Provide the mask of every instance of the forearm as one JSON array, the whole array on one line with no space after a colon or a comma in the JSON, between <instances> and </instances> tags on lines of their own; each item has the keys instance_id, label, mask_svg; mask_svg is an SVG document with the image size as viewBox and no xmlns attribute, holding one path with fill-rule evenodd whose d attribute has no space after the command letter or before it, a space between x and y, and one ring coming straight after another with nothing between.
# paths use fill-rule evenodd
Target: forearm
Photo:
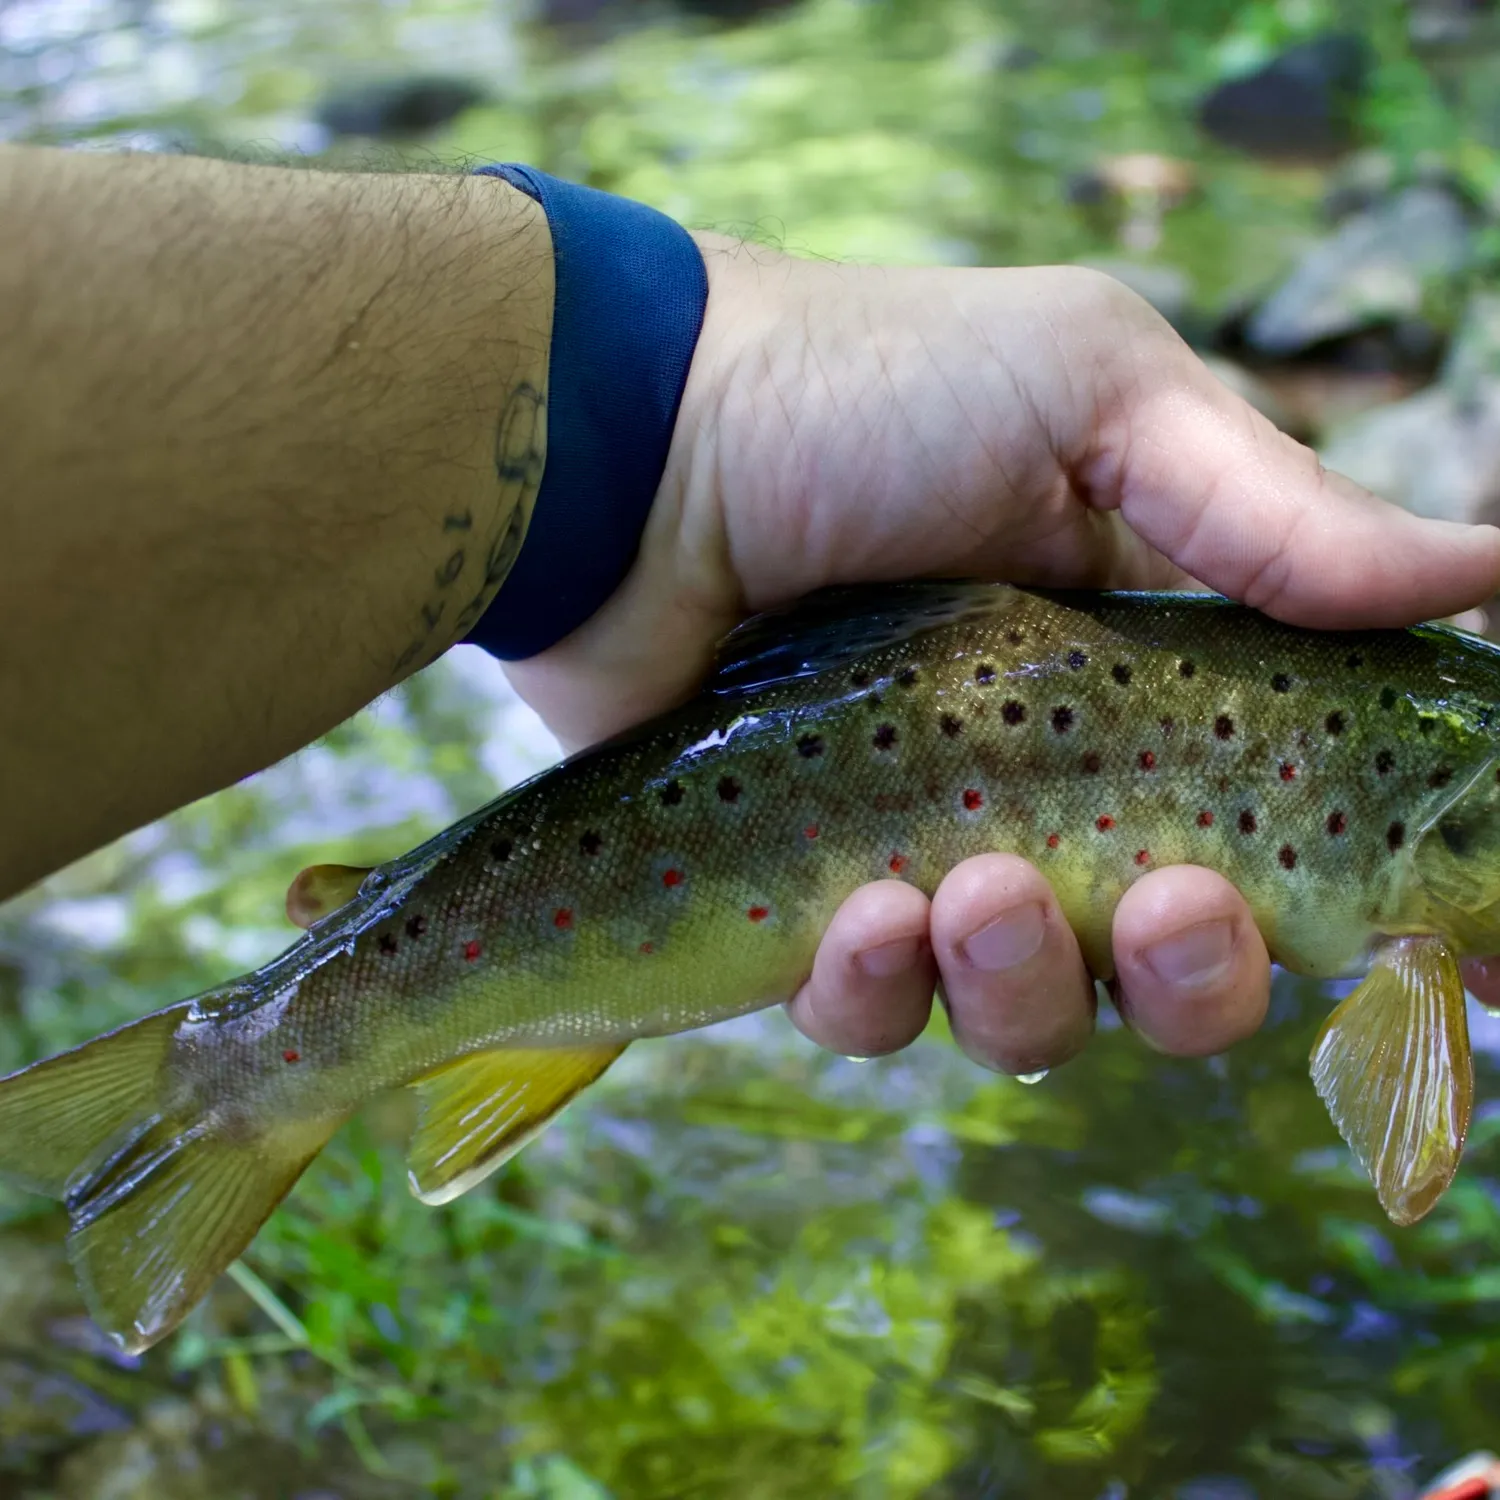
<instances>
[{"instance_id":1,"label":"forearm","mask_svg":"<svg viewBox=\"0 0 1500 1500\"><path fill-rule=\"evenodd\" d=\"M331 175L189 160L0 149L0 750L0 897L141 823L264 766L315 738L458 640L489 601L516 549L540 479L553 279L547 222L532 201L494 178Z\"/></svg>"}]
</instances>

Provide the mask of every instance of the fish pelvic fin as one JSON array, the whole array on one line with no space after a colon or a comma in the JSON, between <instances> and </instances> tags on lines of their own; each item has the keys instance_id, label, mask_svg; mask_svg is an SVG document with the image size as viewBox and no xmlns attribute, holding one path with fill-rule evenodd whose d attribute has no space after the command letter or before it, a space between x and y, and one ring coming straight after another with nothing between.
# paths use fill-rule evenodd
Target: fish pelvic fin
<instances>
[{"instance_id":1,"label":"fish pelvic fin","mask_svg":"<svg viewBox=\"0 0 1500 1500\"><path fill-rule=\"evenodd\" d=\"M1456 958L1440 939L1419 937L1393 940L1378 950L1370 975L1333 1011L1314 1045L1311 1061L1312 1078L1338 1129L1375 1186L1383 1208L1397 1225L1415 1224L1437 1203L1457 1171L1472 1114L1474 1087L1464 988Z\"/></svg>"},{"instance_id":2,"label":"fish pelvic fin","mask_svg":"<svg viewBox=\"0 0 1500 1500\"><path fill-rule=\"evenodd\" d=\"M188 1006L175 1006L0 1081L0 1175L64 1201L71 1221L67 1250L94 1319L126 1352L140 1353L170 1333L244 1248L344 1118L272 1122L264 1127L211 1110L176 1106L167 1056Z\"/></svg>"},{"instance_id":3,"label":"fish pelvic fin","mask_svg":"<svg viewBox=\"0 0 1500 1500\"><path fill-rule=\"evenodd\" d=\"M408 1157L410 1187L417 1198L433 1206L450 1202L480 1183L544 1129L574 1097L603 1074L624 1049L624 1043L585 1049L506 1049L481 1052L447 1063L415 1080L410 1086L418 1094L419 1114Z\"/></svg>"}]
</instances>

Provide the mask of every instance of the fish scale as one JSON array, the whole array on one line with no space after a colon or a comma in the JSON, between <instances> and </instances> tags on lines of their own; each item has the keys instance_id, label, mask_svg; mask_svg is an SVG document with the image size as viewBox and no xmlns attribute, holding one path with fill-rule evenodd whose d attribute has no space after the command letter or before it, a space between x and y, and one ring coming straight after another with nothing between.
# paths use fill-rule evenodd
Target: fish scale
<instances>
[{"instance_id":1,"label":"fish scale","mask_svg":"<svg viewBox=\"0 0 1500 1500\"><path fill-rule=\"evenodd\" d=\"M1490 719L1500 696L1500 658L1490 647L1441 628L1353 633L1304 632L1205 595L1062 595L986 585L930 584L836 593L736 632L708 689L684 708L543 774L376 872L315 867L288 898L327 912L297 945L256 973L0 1083L0 1171L69 1200L77 1263L97 1316L133 1349L160 1338L237 1251L339 1122L375 1091L411 1085L423 1104L412 1157L415 1190L438 1203L478 1182L636 1039L684 1031L773 1003L795 992L839 903L867 881L898 878L931 894L959 861L992 850L1024 855L1047 877L1095 975L1111 975L1110 922L1121 895L1152 869L1185 862L1214 868L1241 889L1274 958L1298 972L1328 976L1377 955L1358 1026L1334 1017L1314 1077L1395 1217L1416 1216L1451 1175L1467 1124L1462 996L1452 955L1500 949L1500 791ZM1400 1025L1426 1049L1409 1085L1391 1071L1400 1038L1365 1045ZM1370 1112L1387 1107L1404 1120L1448 1121L1437 1151L1419 1131L1399 1139ZM100 1079L98 1111L74 1121L63 1109L90 1071ZM233 1191L193 1186L234 1161ZM1350 1079L1385 1068L1362 1092ZM169 1215L151 1195L172 1192Z\"/></svg>"}]
</instances>

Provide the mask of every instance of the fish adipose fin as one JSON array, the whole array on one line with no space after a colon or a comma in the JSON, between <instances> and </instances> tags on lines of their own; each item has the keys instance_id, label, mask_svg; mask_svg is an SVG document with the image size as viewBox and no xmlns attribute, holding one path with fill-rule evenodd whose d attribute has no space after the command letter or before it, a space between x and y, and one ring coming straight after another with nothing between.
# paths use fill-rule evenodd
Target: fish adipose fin
<instances>
[{"instance_id":1,"label":"fish adipose fin","mask_svg":"<svg viewBox=\"0 0 1500 1500\"><path fill-rule=\"evenodd\" d=\"M1313 1080L1341 1134L1375 1185L1382 1205L1393 1222L1406 1226L1422 1218L1445 1192L1457 1169L1470 1122L1474 1090L1464 988L1456 958L1437 938L1403 938L1384 945L1366 979L1336 1008L1319 1034L1311 1058Z\"/></svg>"},{"instance_id":2,"label":"fish adipose fin","mask_svg":"<svg viewBox=\"0 0 1500 1500\"><path fill-rule=\"evenodd\" d=\"M411 1085L419 1096L420 1113L408 1156L410 1186L416 1197L433 1206L450 1202L481 1182L532 1139L583 1089L596 1080L625 1049L622 1044L589 1049L494 1050L478 1053L444 1065L418 1079Z\"/></svg>"},{"instance_id":3,"label":"fish adipose fin","mask_svg":"<svg viewBox=\"0 0 1500 1500\"><path fill-rule=\"evenodd\" d=\"M336 864L322 864L306 867L295 877L288 889L285 902L286 915L294 925L305 929L349 902L357 895L365 877L371 873L370 867L353 867Z\"/></svg>"},{"instance_id":4,"label":"fish adipose fin","mask_svg":"<svg viewBox=\"0 0 1500 1500\"><path fill-rule=\"evenodd\" d=\"M138 1354L168 1334L242 1251L343 1118L253 1128L191 1112L171 1113L163 1096L164 1060L188 1007L176 1006L0 1081L0 1176L65 1201L71 1221L68 1251L95 1321L126 1351Z\"/></svg>"}]
</instances>

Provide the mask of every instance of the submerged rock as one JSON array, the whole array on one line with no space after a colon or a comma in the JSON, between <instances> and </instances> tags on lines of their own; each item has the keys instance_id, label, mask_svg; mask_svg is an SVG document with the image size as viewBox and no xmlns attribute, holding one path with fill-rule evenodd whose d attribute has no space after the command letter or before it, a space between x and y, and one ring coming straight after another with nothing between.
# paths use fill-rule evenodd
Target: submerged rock
<instances>
[{"instance_id":1,"label":"submerged rock","mask_svg":"<svg viewBox=\"0 0 1500 1500\"><path fill-rule=\"evenodd\" d=\"M1319 344L1377 326L1393 329L1431 355L1431 331L1420 316L1431 284L1453 278L1469 264L1472 223L1468 208L1452 191L1437 185L1418 184L1408 187L1374 207L1355 213L1306 253L1281 284L1250 313L1243 326L1244 342L1263 356L1288 357Z\"/></svg>"},{"instance_id":2,"label":"submerged rock","mask_svg":"<svg viewBox=\"0 0 1500 1500\"><path fill-rule=\"evenodd\" d=\"M1203 98L1199 108L1199 123L1208 134L1221 143L1254 155L1277 159L1319 159L1340 154L1355 145L1355 108L1364 90L1372 60L1369 45L1358 35L1334 32L1288 49L1257 70L1221 83Z\"/></svg>"}]
</instances>

